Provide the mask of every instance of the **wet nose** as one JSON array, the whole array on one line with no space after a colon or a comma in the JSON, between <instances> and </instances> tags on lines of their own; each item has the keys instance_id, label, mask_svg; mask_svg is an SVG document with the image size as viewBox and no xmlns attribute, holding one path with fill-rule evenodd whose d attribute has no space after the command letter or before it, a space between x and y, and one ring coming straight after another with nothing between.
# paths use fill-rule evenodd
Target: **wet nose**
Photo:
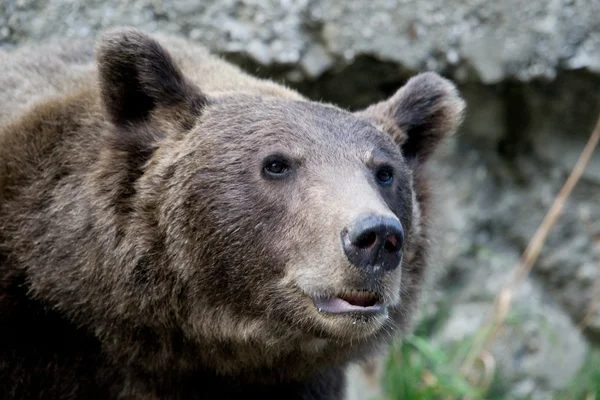
<instances>
[{"instance_id":1,"label":"wet nose","mask_svg":"<svg viewBox=\"0 0 600 400\"><path fill-rule=\"evenodd\" d=\"M399 266L402 256L402 249L404 238L404 234L402 226L396 218L374 214L370 214L359 217L355 220L350 229L343 231L342 236L342 240L345 253L349 261L356 266L368 272L387 271L391 271L395 269Z\"/></svg>"}]
</instances>

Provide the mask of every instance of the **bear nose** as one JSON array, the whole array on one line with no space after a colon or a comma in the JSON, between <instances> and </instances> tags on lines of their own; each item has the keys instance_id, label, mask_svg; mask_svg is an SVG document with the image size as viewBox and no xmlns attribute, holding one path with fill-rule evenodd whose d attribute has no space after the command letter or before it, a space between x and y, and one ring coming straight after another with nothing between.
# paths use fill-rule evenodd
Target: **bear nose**
<instances>
[{"instance_id":1,"label":"bear nose","mask_svg":"<svg viewBox=\"0 0 600 400\"><path fill-rule=\"evenodd\" d=\"M359 217L352 225L351 229L345 230L342 234L342 240L345 253L349 261L356 266L368 272L376 272L380 270L387 271L391 271L395 269L399 266L402 256L402 249L404 238L404 234L402 226L398 220L392 217L373 214Z\"/></svg>"}]
</instances>

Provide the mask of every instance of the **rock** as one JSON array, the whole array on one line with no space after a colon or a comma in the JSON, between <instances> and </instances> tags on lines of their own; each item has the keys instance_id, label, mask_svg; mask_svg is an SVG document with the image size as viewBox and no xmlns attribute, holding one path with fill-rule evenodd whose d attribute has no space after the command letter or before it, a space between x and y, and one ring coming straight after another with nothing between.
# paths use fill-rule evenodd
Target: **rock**
<instances>
[{"instance_id":1,"label":"rock","mask_svg":"<svg viewBox=\"0 0 600 400\"><path fill-rule=\"evenodd\" d=\"M302 68L309 78L317 78L324 72L331 68L333 61L331 57L323 47L317 44L312 44L307 50L302 59L301 64Z\"/></svg>"},{"instance_id":2,"label":"rock","mask_svg":"<svg viewBox=\"0 0 600 400\"><path fill-rule=\"evenodd\" d=\"M593 32L579 47L573 57L569 59L568 64L569 67L575 69L582 68L586 68L595 73L600 73L600 54L596 51L594 51L600 47L600 34L597 32Z\"/></svg>"},{"instance_id":3,"label":"rock","mask_svg":"<svg viewBox=\"0 0 600 400\"><path fill-rule=\"evenodd\" d=\"M466 59L469 60L475 70L477 71L482 82L487 83L498 83L504 78L505 74L503 63L504 52L501 50L504 44L502 39L494 37L481 37L465 38L462 43L462 51Z\"/></svg>"},{"instance_id":4,"label":"rock","mask_svg":"<svg viewBox=\"0 0 600 400\"><path fill-rule=\"evenodd\" d=\"M385 392L382 388L381 383L384 373L384 365L385 357L379 356L371 359L364 363L354 364L350 366L347 372L347 380L350 384L346 396L346 400L370 400L381 399Z\"/></svg>"},{"instance_id":5,"label":"rock","mask_svg":"<svg viewBox=\"0 0 600 400\"><path fill-rule=\"evenodd\" d=\"M158 30L187 34L220 52L237 52L250 46L260 55L255 59L263 65L296 63L300 54L310 54L312 45L317 43L325 56L319 55L319 59L343 59L349 62L360 54L370 54L383 61L391 61L409 70L430 69L485 83L495 83L511 77L524 81L539 78L553 78L560 70L586 68L597 73L600 68L600 42L596 29L600 20L600 3L595 0L535 2L508 1L434 0L419 2L411 0L369 0L348 2L299 0L235 1L180 1L163 3L155 0L137 0L130 2L87 0L79 3L66 0L52 2L5 0L0 9L0 43L13 45L31 40L37 41L56 36L78 37L94 35L103 27L119 24L130 24L152 31ZM281 43L267 56L264 49L256 50L256 40L267 46L276 40ZM473 71L475 75L465 75L454 67L461 63Z\"/></svg>"}]
</instances>

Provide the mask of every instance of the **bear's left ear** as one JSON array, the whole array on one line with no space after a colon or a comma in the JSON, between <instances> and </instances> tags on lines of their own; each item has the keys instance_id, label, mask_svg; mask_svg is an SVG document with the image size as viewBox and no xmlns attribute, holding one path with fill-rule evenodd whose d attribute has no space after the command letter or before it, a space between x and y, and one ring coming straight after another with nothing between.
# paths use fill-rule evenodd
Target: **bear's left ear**
<instances>
[{"instance_id":1,"label":"bear's left ear","mask_svg":"<svg viewBox=\"0 0 600 400\"><path fill-rule=\"evenodd\" d=\"M198 116L207 99L195 85L187 80L166 50L156 41L144 33L134 28L113 28L105 32L97 43L96 50L102 100L112 122L118 126L134 124L146 120L155 108L162 107L177 106L180 115L185 114L191 118Z\"/></svg>"},{"instance_id":2,"label":"bear's left ear","mask_svg":"<svg viewBox=\"0 0 600 400\"><path fill-rule=\"evenodd\" d=\"M354 114L360 118L367 119L384 131L390 134L409 162L423 163L429 158L441 140L455 132L462 121L465 105L453 83L433 72L425 72L413 77L389 99L373 105Z\"/></svg>"}]
</instances>

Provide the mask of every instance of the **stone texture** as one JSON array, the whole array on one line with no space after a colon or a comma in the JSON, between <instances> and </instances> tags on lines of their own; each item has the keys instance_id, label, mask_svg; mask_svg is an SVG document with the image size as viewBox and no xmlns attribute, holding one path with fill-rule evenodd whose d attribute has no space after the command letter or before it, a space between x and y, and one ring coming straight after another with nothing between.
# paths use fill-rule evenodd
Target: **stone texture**
<instances>
[{"instance_id":1,"label":"stone texture","mask_svg":"<svg viewBox=\"0 0 600 400\"><path fill-rule=\"evenodd\" d=\"M473 0L431 0L425 1L403 0L365 0L346 2L331 0L229 0L181 1L134 0L129 2L93 0L76 1L4 0L0 6L0 41L11 44L57 36L79 37L94 35L100 28L117 24L130 24L146 29L178 33L208 44L219 52L245 52L262 65L281 64L298 64L305 57L314 57L314 44L318 44L326 56L320 58L352 61L357 55L370 54L383 61L391 61L413 71L424 69L446 72L457 79L496 83L511 76L524 81L540 77L553 78L562 69L587 68L598 73L600 66L600 41L597 30L600 19L600 3L596 0L555 0L540 2ZM319 73L321 68L306 71L309 78Z\"/></svg>"}]
</instances>

